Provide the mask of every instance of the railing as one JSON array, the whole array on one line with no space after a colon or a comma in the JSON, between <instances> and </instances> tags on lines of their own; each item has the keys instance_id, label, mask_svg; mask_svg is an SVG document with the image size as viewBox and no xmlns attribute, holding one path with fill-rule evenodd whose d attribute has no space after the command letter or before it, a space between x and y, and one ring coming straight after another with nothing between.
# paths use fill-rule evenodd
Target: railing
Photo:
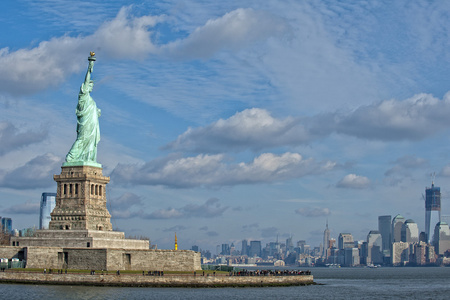
<instances>
[{"instance_id":1,"label":"railing","mask_svg":"<svg viewBox=\"0 0 450 300\"><path fill-rule=\"evenodd\" d=\"M217 265L201 264L202 270L206 270L221 271L231 272L235 271L239 271L240 269L231 266L221 265Z\"/></svg>"}]
</instances>

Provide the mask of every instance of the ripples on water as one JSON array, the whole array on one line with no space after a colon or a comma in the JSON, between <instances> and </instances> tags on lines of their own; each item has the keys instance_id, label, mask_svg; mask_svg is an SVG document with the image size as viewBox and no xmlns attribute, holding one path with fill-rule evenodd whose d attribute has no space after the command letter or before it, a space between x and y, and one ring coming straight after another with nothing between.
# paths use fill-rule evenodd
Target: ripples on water
<instances>
[{"instance_id":1,"label":"ripples on water","mask_svg":"<svg viewBox=\"0 0 450 300\"><path fill-rule=\"evenodd\" d=\"M0 294L2 299L139 299L247 299L255 298L262 299L396 299L450 299L450 268L433 268L380 268L376 269L358 268L351 268L329 269L323 268L311 269L315 279L319 285L291 287L251 288L211 288L207 289L185 288L122 288L100 287L62 286L34 285L20 285L0 284Z\"/></svg>"}]
</instances>

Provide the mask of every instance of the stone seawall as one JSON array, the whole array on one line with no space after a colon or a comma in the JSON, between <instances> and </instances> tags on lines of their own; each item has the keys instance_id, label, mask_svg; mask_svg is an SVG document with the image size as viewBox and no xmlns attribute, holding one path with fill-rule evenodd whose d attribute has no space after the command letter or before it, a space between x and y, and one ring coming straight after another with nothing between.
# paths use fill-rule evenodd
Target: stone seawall
<instances>
[{"instance_id":1,"label":"stone seawall","mask_svg":"<svg viewBox=\"0 0 450 300\"><path fill-rule=\"evenodd\" d=\"M273 286L281 286L304 285L314 284L312 275L284 276L229 276L223 275L209 276L205 276L189 274L177 275L169 274L162 276L150 276L122 274L123 275L106 275L68 274L49 274L37 273L15 272L0 272L0 283L17 283L40 284L65 285L115 286L140 287L250 287Z\"/></svg>"},{"instance_id":2,"label":"stone seawall","mask_svg":"<svg viewBox=\"0 0 450 300\"><path fill-rule=\"evenodd\" d=\"M88 270L92 269L103 270L151 270L172 271L193 272L201 269L201 253L188 250L172 250L138 249L92 248L74 248L52 247L28 247L0 246L0 258L27 260L26 268L37 269L71 269Z\"/></svg>"}]
</instances>

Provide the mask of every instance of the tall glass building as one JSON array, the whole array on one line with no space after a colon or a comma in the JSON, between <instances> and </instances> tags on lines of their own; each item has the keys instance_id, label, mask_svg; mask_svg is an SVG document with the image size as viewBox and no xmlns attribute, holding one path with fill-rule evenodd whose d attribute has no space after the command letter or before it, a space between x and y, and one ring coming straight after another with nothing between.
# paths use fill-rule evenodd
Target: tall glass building
<instances>
[{"instance_id":1,"label":"tall glass building","mask_svg":"<svg viewBox=\"0 0 450 300\"><path fill-rule=\"evenodd\" d=\"M39 229L48 229L49 227L49 223L51 220L51 215L50 215L53 210L55 206L55 203L56 193L42 193L40 205L40 212Z\"/></svg>"},{"instance_id":2,"label":"tall glass building","mask_svg":"<svg viewBox=\"0 0 450 300\"><path fill-rule=\"evenodd\" d=\"M254 256L261 257L261 241L251 241L250 244L249 254L248 256L252 257Z\"/></svg>"},{"instance_id":3,"label":"tall glass building","mask_svg":"<svg viewBox=\"0 0 450 300\"><path fill-rule=\"evenodd\" d=\"M389 256L390 251L391 235L391 215L385 215L383 216L379 216L378 219L378 231L380 232L382 239L382 249L383 253L385 256Z\"/></svg>"},{"instance_id":4,"label":"tall glass building","mask_svg":"<svg viewBox=\"0 0 450 300\"><path fill-rule=\"evenodd\" d=\"M242 239L241 255L248 255L248 241L244 239L243 241Z\"/></svg>"},{"instance_id":5,"label":"tall glass building","mask_svg":"<svg viewBox=\"0 0 450 300\"><path fill-rule=\"evenodd\" d=\"M4 233L8 233L8 234L12 232L12 222L11 218L1 218L1 222L2 230Z\"/></svg>"},{"instance_id":6,"label":"tall glass building","mask_svg":"<svg viewBox=\"0 0 450 300\"><path fill-rule=\"evenodd\" d=\"M433 181L431 188L426 188L425 207L425 234L426 232L428 243L432 238L430 235L430 228L435 226L437 223L441 222L441 198L440 187L435 187Z\"/></svg>"}]
</instances>

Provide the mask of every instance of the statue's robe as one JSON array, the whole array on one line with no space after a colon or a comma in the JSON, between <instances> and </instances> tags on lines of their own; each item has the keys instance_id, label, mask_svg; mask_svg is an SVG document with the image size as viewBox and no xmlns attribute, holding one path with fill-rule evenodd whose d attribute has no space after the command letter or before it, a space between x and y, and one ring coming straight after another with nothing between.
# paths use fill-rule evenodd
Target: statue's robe
<instances>
[{"instance_id":1,"label":"statue's robe","mask_svg":"<svg viewBox=\"0 0 450 300\"><path fill-rule=\"evenodd\" d=\"M97 145L100 140L100 133L98 117L100 116L100 111L97 107L95 102L90 95L89 86L83 83L78 96L78 103L76 111L77 121L77 138L66 157L66 162L96 162L97 156Z\"/></svg>"}]
</instances>

